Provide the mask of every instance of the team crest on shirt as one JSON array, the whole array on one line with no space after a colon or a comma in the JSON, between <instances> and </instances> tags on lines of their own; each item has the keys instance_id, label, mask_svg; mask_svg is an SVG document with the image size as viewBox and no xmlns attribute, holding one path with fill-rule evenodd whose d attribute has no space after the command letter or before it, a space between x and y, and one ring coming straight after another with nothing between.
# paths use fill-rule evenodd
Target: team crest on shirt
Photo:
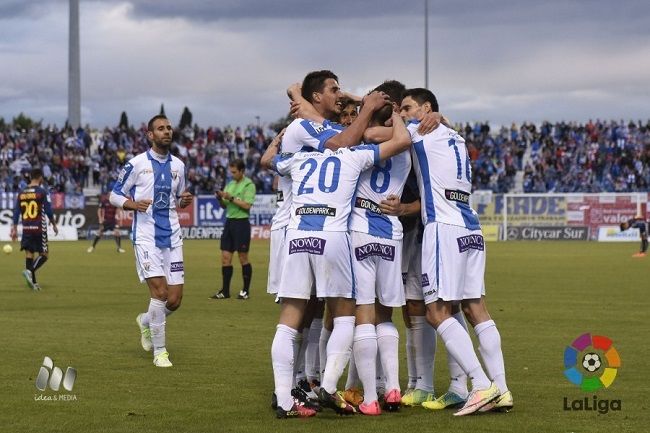
<instances>
[{"instance_id":1,"label":"team crest on shirt","mask_svg":"<svg viewBox=\"0 0 650 433\"><path fill-rule=\"evenodd\" d=\"M458 246L461 253L467 251L471 249L479 250L480 251L484 251L484 239L482 235L467 235L469 236L464 236L457 239Z\"/></svg>"},{"instance_id":2,"label":"team crest on shirt","mask_svg":"<svg viewBox=\"0 0 650 433\"><path fill-rule=\"evenodd\" d=\"M121 183L123 182L126 175L129 170L132 169L132 165L129 163L127 163L123 168L120 173L118 177L118 182Z\"/></svg>"},{"instance_id":3,"label":"team crest on shirt","mask_svg":"<svg viewBox=\"0 0 650 433\"><path fill-rule=\"evenodd\" d=\"M326 242L326 240L321 238L311 237L302 238L294 239L289 242L289 254L302 253L306 253L318 255L323 255Z\"/></svg>"},{"instance_id":4,"label":"team crest on shirt","mask_svg":"<svg viewBox=\"0 0 650 433\"><path fill-rule=\"evenodd\" d=\"M320 134L325 131L325 126L317 122L309 121L309 123L312 127L314 130L316 134Z\"/></svg>"},{"instance_id":5,"label":"team crest on shirt","mask_svg":"<svg viewBox=\"0 0 650 433\"><path fill-rule=\"evenodd\" d=\"M172 174L172 178L174 181L178 179L178 171L172 171L171 174Z\"/></svg>"}]
</instances>

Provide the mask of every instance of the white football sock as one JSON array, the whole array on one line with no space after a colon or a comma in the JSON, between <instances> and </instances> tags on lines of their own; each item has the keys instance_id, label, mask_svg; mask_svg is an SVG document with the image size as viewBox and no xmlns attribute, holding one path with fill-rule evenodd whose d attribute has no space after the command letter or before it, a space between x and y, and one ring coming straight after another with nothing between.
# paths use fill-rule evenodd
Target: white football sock
<instances>
[{"instance_id":1,"label":"white football sock","mask_svg":"<svg viewBox=\"0 0 650 433\"><path fill-rule=\"evenodd\" d=\"M334 318L334 326L327 347L327 360L323 378L322 387L330 394L336 392L337 387L337 383L343 372L348 362L353 341L355 316L342 316Z\"/></svg>"},{"instance_id":2,"label":"white football sock","mask_svg":"<svg viewBox=\"0 0 650 433\"><path fill-rule=\"evenodd\" d=\"M434 392L434 367L436 347L436 331L426 320L426 316L412 316L411 321L413 333L414 357L416 368L417 378L415 388L429 392Z\"/></svg>"},{"instance_id":3,"label":"white football sock","mask_svg":"<svg viewBox=\"0 0 650 433\"><path fill-rule=\"evenodd\" d=\"M502 394L509 390L506 384L504 360L501 348L501 339L497 328L493 319L480 323L474 327L477 336L479 341L479 350L481 354L488 373L499 389Z\"/></svg>"},{"instance_id":4,"label":"white football sock","mask_svg":"<svg viewBox=\"0 0 650 433\"><path fill-rule=\"evenodd\" d=\"M448 368L450 375L450 383L448 391L454 393L463 398L467 397L469 392L467 388L467 375L449 352L447 355ZM460 311L451 316L459 322L464 329L468 332L466 323L463 312Z\"/></svg>"},{"instance_id":5,"label":"white football sock","mask_svg":"<svg viewBox=\"0 0 650 433\"><path fill-rule=\"evenodd\" d=\"M327 358L327 346L329 339L331 335L331 331L323 327L319 339L319 359L320 381L322 385Z\"/></svg>"},{"instance_id":6,"label":"white football sock","mask_svg":"<svg viewBox=\"0 0 650 433\"><path fill-rule=\"evenodd\" d=\"M383 371L381 360L379 353L377 353L376 362L376 377L377 389L377 393L381 395L385 394L386 390L386 379L385 375Z\"/></svg>"},{"instance_id":7,"label":"white football sock","mask_svg":"<svg viewBox=\"0 0 650 433\"><path fill-rule=\"evenodd\" d=\"M271 350L275 387L275 392L279 406L286 410L290 410L293 406L293 398L291 395L291 390L293 386L294 350L298 331L287 326L279 324L276 328L276 332L273 341Z\"/></svg>"},{"instance_id":8,"label":"white football sock","mask_svg":"<svg viewBox=\"0 0 650 433\"><path fill-rule=\"evenodd\" d=\"M356 326L354 330L354 341L353 345L354 359L357 366L358 375L363 386L364 394L364 402L367 403L377 400L376 385L376 370L377 348L377 333L373 324L362 324ZM346 384L346 389L352 388Z\"/></svg>"},{"instance_id":9,"label":"white football sock","mask_svg":"<svg viewBox=\"0 0 650 433\"><path fill-rule=\"evenodd\" d=\"M398 354L399 348L399 333L393 322L383 322L376 326L378 352L380 356L383 372L386 379L385 388L387 390L400 389L399 378L399 358Z\"/></svg>"},{"instance_id":10,"label":"white football sock","mask_svg":"<svg viewBox=\"0 0 650 433\"><path fill-rule=\"evenodd\" d=\"M348 372L345 386L345 390L353 388L359 388L360 380L355 360L354 349L354 342L352 348L348 365ZM355 334L356 336L356 329Z\"/></svg>"},{"instance_id":11,"label":"white football sock","mask_svg":"<svg viewBox=\"0 0 650 433\"><path fill-rule=\"evenodd\" d=\"M320 380L319 365L319 341L322 328L323 320L314 318L312 321L307 337L308 343L305 354L305 372L309 381Z\"/></svg>"},{"instance_id":12,"label":"white football sock","mask_svg":"<svg viewBox=\"0 0 650 433\"><path fill-rule=\"evenodd\" d=\"M297 346L298 348L294 365L294 384L296 387L300 380L306 379L305 370L305 353L307 348L308 342L308 336L309 328L303 328L303 330L298 334L297 339Z\"/></svg>"},{"instance_id":13,"label":"white football sock","mask_svg":"<svg viewBox=\"0 0 650 433\"><path fill-rule=\"evenodd\" d=\"M407 368L408 380L407 389L414 389L416 385L417 379L417 372L415 364L415 348L413 344L413 332L412 328L406 328L406 350Z\"/></svg>"},{"instance_id":14,"label":"white football sock","mask_svg":"<svg viewBox=\"0 0 650 433\"><path fill-rule=\"evenodd\" d=\"M150 327L150 316L148 311L142 315L141 320L141 324L146 327ZM165 315L166 316L168 316L172 314L175 310L169 310L166 305L166 302L165 305L165 309L164 307Z\"/></svg>"},{"instance_id":15,"label":"white football sock","mask_svg":"<svg viewBox=\"0 0 650 433\"><path fill-rule=\"evenodd\" d=\"M456 319L449 317L438 326L437 331L443 340L446 346L447 352L451 354L471 379L473 389L483 389L490 387L490 381L483 370L476 354L473 349L472 342L469 335Z\"/></svg>"},{"instance_id":16,"label":"white football sock","mask_svg":"<svg viewBox=\"0 0 650 433\"><path fill-rule=\"evenodd\" d=\"M153 352L154 356L166 351L165 342L165 302L151 297L149 307L148 314L150 318L150 323L149 325L151 333L151 338L153 346Z\"/></svg>"}]
</instances>

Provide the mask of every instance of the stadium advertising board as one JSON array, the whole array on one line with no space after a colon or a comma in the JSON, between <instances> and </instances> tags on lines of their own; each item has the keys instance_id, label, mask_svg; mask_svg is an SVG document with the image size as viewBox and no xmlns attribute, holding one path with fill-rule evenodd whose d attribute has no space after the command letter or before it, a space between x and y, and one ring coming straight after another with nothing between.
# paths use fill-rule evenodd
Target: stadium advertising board
<instances>
[{"instance_id":1,"label":"stadium advertising board","mask_svg":"<svg viewBox=\"0 0 650 433\"><path fill-rule=\"evenodd\" d=\"M575 227L541 226L511 226L506 229L507 240L572 240L576 241L589 239L589 229L586 227Z\"/></svg>"},{"instance_id":2,"label":"stadium advertising board","mask_svg":"<svg viewBox=\"0 0 650 433\"><path fill-rule=\"evenodd\" d=\"M183 239L193 240L196 239L220 239L222 235L223 231L223 226L207 226L203 227L195 226L191 226L189 227L182 227L181 230Z\"/></svg>"},{"instance_id":3,"label":"stadium advertising board","mask_svg":"<svg viewBox=\"0 0 650 433\"><path fill-rule=\"evenodd\" d=\"M58 227L59 232L56 236L51 226L48 226L48 241L75 241L79 239L77 230L70 226L64 226ZM0 241L11 241L10 232L11 225L0 225ZM22 226L18 225L18 238L20 239L22 236Z\"/></svg>"},{"instance_id":4,"label":"stadium advertising board","mask_svg":"<svg viewBox=\"0 0 650 433\"><path fill-rule=\"evenodd\" d=\"M507 201L507 211L508 225L566 225L566 199L562 196L534 196L530 197L522 196L510 197ZM475 209L478 213L481 224L490 225L499 225L503 224L503 213L506 200L504 194L493 194L490 201L480 202L475 204Z\"/></svg>"},{"instance_id":5,"label":"stadium advertising board","mask_svg":"<svg viewBox=\"0 0 650 433\"><path fill-rule=\"evenodd\" d=\"M250 220L251 224L261 226L270 225L274 214L277 208L276 201L276 196L273 194L261 194L256 196L254 204L251 210L251 216Z\"/></svg>"},{"instance_id":6,"label":"stadium advertising board","mask_svg":"<svg viewBox=\"0 0 650 433\"><path fill-rule=\"evenodd\" d=\"M196 225L201 227L208 226L223 226L225 222L226 216L225 209L222 208L215 196L202 196L195 197L196 215Z\"/></svg>"},{"instance_id":7,"label":"stadium advertising board","mask_svg":"<svg viewBox=\"0 0 650 433\"><path fill-rule=\"evenodd\" d=\"M182 231L183 239L220 239L223 232L223 226L207 226L203 227L197 226L193 226L189 227L182 227ZM251 239L255 240L266 239L270 239L270 225L259 226L257 225L251 225Z\"/></svg>"},{"instance_id":8,"label":"stadium advertising board","mask_svg":"<svg viewBox=\"0 0 650 433\"><path fill-rule=\"evenodd\" d=\"M639 213L636 200L630 196L595 196L580 195L567 197L567 225L584 225L591 228L592 238L600 240L601 228L619 224L632 218ZM645 202L641 207L640 214L645 214Z\"/></svg>"},{"instance_id":9,"label":"stadium advertising board","mask_svg":"<svg viewBox=\"0 0 650 433\"><path fill-rule=\"evenodd\" d=\"M482 223L481 228L485 242L489 242L496 241L500 240L499 231L500 233L500 226L496 225L483 225Z\"/></svg>"},{"instance_id":10,"label":"stadium advertising board","mask_svg":"<svg viewBox=\"0 0 650 433\"><path fill-rule=\"evenodd\" d=\"M605 242L640 242L640 231L636 228L631 228L625 231L621 232L619 226L605 226L599 228L597 240Z\"/></svg>"}]
</instances>

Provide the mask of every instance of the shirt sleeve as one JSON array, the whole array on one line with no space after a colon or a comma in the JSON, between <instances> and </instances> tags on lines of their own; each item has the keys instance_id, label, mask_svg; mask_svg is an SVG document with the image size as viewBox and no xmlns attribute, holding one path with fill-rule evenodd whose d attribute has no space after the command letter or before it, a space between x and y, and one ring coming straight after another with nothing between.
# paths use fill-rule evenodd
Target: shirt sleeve
<instances>
[{"instance_id":1,"label":"shirt sleeve","mask_svg":"<svg viewBox=\"0 0 650 433\"><path fill-rule=\"evenodd\" d=\"M251 181L249 181L249 182L244 189L242 195L243 195L240 199L252 205L253 204L255 200L256 192L255 184Z\"/></svg>"},{"instance_id":2,"label":"shirt sleeve","mask_svg":"<svg viewBox=\"0 0 650 433\"><path fill-rule=\"evenodd\" d=\"M287 153L283 153L275 156L271 163L271 168L277 173L282 176L290 175L290 162L291 164L293 154Z\"/></svg>"},{"instance_id":3,"label":"shirt sleeve","mask_svg":"<svg viewBox=\"0 0 650 433\"><path fill-rule=\"evenodd\" d=\"M186 187L186 181L185 166L181 164L181 167L179 171L179 181L176 193L176 198L180 198L181 194L185 191Z\"/></svg>"},{"instance_id":4,"label":"shirt sleeve","mask_svg":"<svg viewBox=\"0 0 650 433\"><path fill-rule=\"evenodd\" d=\"M50 221L54 221L54 217L49 193L46 191L44 191L43 205L43 209Z\"/></svg>"},{"instance_id":5,"label":"shirt sleeve","mask_svg":"<svg viewBox=\"0 0 650 433\"><path fill-rule=\"evenodd\" d=\"M130 190L133 186L135 182L135 176L133 172L133 166L131 162L129 162L123 168L110 194L110 203L119 208L123 208L124 203L130 198Z\"/></svg>"},{"instance_id":6,"label":"shirt sleeve","mask_svg":"<svg viewBox=\"0 0 650 433\"><path fill-rule=\"evenodd\" d=\"M296 128L295 137L301 145L301 148L307 147L312 148L321 152L325 149L326 142L331 138L338 134L338 129L328 128L329 124L327 121L322 124L304 119L300 123L300 127Z\"/></svg>"}]
</instances>

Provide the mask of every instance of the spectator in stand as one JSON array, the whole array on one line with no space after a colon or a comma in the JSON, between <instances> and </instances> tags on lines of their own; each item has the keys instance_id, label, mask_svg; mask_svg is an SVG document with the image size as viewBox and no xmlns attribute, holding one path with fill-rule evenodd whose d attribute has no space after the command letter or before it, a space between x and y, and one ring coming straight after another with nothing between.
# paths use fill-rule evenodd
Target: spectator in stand
<instances>
[{"instance_id":1,"label":"spectator in stand","mask_svg":"<svg viewBox=\"0 0 650 433\"><path fill-rule=\"evenodd\" d=\"M624 192L647 191L650 185L650 122L634 122L589 120L585 125L574 122L543 123L537 126L531 123L491 128L487 122L457 125L456 129L464 133L472 164L474 189L488 189L498 193L514 191L516 173L523 170L523 192ZM124 161L147 150L146 125L129 128L104 128L99 130L62 128L37 125L31 128L5 124L0 131L0 171L0 191L15 192L26 185L24 178L33 167L42 167L44 181L52 192L79 191L87 187L96 187L101 194L110 191ZM222 189L226 181L226 168L230 160L241 155L245 163L245 172L261 193L269 192L266 172L260 168L259 161L263 151L276 133L258 126L201 128L196 125L175 131L171 152L187 165L189 189L196 194L211 194L216 189ZM528 150L530 157L525 159Z\"/></svg>"}]
</instances>

